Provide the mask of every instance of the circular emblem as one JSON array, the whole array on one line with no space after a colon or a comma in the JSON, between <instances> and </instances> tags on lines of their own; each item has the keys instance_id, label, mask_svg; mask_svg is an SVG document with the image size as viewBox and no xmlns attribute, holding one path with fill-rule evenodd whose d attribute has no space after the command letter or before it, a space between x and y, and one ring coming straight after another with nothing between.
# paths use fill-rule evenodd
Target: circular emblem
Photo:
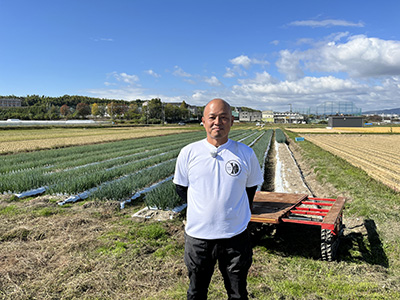
<instances>
[{"instance_id":1,"label":"circular emblem","mask_svg":"<svg viewBox=\"0 0 400 300\"><path fill-rule=\"evenodd\" d=\"M225 166L225 169L228 174L232 176L237 176L239 175L241 171L241 167L239 163L238 162L234 160L231 160L227 162Z\"/></svg>"}]
</instances>

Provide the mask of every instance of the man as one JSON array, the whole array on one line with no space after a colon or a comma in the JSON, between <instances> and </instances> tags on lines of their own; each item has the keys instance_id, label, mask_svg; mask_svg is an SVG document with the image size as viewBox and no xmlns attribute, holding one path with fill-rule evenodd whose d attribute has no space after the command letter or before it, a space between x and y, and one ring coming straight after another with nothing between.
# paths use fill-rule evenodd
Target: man
<instances>
[{"instance_id":1,"label":"man","mask_svg":"<svg viewBox=\"0 0 400 300\"><path fill-rule=\"evenodd\" d=\"M188 203L187 212L187 222L185 228L185 253L184 258L188 271L190 283L186 299L207 299L208 287L217 261L222 274L229 299L248 299L247 286L247 274L252 262L252 253L247 226L251 216L250 208L257 186L262 183L263 177L258 161L252 149L244 144L228 139L233 120L230 104L221 99L213 99L205 107L202 119L207 135L206 139L188 145L181 150L177 160L174 179L178 194Z\"/></svg>"}]
</instances>

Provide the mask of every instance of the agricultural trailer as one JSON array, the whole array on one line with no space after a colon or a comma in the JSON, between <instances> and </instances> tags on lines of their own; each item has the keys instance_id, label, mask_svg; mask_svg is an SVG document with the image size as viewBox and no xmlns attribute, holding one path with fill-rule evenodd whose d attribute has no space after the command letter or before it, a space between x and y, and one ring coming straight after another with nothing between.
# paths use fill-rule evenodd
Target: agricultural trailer
<instances>
[{"instance_id":1,"label":"agricultural trailer","mask_svg":"<svg viewBox=\"0 0 400 300\"><path fill-rule=\"evenodd\" d=\"M283 223L301 224L320 227L321 233L321 256L322 260L331 261L335 259L340 237L343 232L343 212L345 201L345 197L339 197L336 199L310 197L306 194L266 192L261 191L256 193L253 203L252 214L250 222L276 225Z\"/></svg>"}]
</instances>

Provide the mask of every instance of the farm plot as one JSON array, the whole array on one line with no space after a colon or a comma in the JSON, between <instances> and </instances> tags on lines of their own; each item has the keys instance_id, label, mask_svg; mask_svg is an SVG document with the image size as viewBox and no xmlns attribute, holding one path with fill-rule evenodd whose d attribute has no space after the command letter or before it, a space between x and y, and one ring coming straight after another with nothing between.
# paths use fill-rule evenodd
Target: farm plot
<instances>
[{"instance_id":1,"label":"farm plot","mask_svg":"<svg viewBox=\"0 0 400 300\"><path fill-rule=\"evenodd\" d=\"M205 137L205 132L190 132L177 135L162 136L128 140L110 143L83 146L40 151L3 156L0 168L0 193L13 193L19 198L45 192L54 195L63 195L68 197L62 204L88 198L95 200L117 200L123 203L144 190L149 192L149 187L157 190L157 183L163 183L170 180L174 171L176 158L181 148L189 143ZM251 146L257 145L255 151L261 160L267 147L265 130L233 130L230 137L235 140L239 140ZM164 185L159 192L165 191ZM264 147L259 145L265 143Z\"/></svg>"},{"instance_id":2,"label":"farm plot","mask_svg":"<svg viewBox=\"0 0 400 300\"><path fill-rule=\"evenodd\" d=\"M377 134L384 133L400 133L400 126L373 126L369 127L344 127L326 128L328 127L322 128L284 128L289 131L294 132L301 134L312 133L369 133L373 133Z\"/></svg>"},{"instance_id":3,"label":"farm plot","mask_svg":"<svg viewBox=\"0 0 400 300\"><path fill-rule=\"evenodd\" d=\"M24 151L29 151L43 149L49 149L69 146L108 142L135 138L156 136L183 132L181 128L167 127L116 127L114 128L64 128L42 129L24 129L0 130L0 154L7 153L16 153ZM192 130L200 130L195 128Z\"/></svg>"},{"instance_id":4,"label":"farm plot","mask_svg":"<svg viewBox=\"0 0 400 300\"><path fill-rule=\"evenodd\" d=\"M303 135L307 140L332 153L346 160L352 164L364 170L373 178L396 190L400 190L400 135L377 135L373 134L363 135L354 135L350 134L342 135L329 135L312 134L308 135Z\"/></svg>"}]
</instances>

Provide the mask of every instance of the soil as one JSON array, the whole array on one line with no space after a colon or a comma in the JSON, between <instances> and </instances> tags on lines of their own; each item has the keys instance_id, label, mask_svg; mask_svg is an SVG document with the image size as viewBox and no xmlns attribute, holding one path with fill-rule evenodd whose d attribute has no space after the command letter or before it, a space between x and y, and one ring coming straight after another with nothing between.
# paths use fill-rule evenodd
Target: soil
<instances>
[{"instance_id":1,"label":"soil","mask_svg":"<svg viewBox=\"0 0 400 300\"><path fill-rule=\"evenodd\" d=\"M307 187L301 172L287 144L283 143L274 143L275 153L275 171L274 190L275 192L292 193L302 193L312 195L312 193L308 187Z\"/></svg>"},{"instance_id":2,"label":"soil","mask_svg":"<svg viewBox=\"0 0 400 300\"><path fill-rule=\"evenodd\" d=\"M287 154L282 155L282 158L286 165L291 169L298 169L297 180L301 179L304 183L310 192L309 195L313 195L314 197L329 198L342 196L348 198L348 195L341 193L332 185L328 182L321 183L317 178L313 168L311 167L309 162L305 160L302 154L302 151L299 145L291 140L290 139L287 145L288 150L291 154L291 159L289 159L289 155ZM283 172L287 173L286 168L283 168ZM290 160L294 161L292 167Z\"/></svg>"}]
</instances>

